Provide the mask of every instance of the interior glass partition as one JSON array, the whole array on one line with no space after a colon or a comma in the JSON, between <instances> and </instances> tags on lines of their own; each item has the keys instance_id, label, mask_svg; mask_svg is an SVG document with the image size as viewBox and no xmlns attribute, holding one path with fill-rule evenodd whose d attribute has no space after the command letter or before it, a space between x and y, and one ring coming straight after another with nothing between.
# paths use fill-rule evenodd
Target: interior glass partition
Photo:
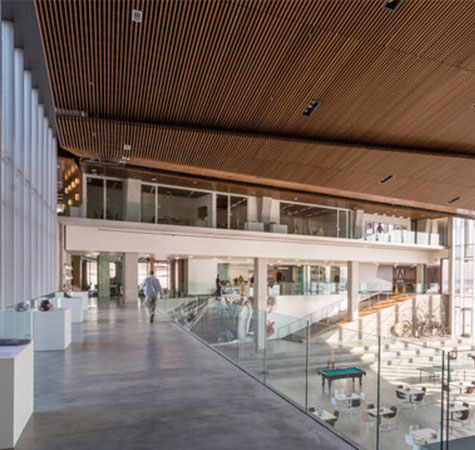
<instances>
[{"instance_id":1,"label":"interior glass partition","mask_svg":"<svg viewBox=\"0 0 475 450\"><path fill-rule=\"evenodd\" d=\"M87 180L87 218L102 219L104 218L104 205L105 201L104 196L104 179L88 177Z\"/></svg>"},{"instance_id":2,"label":"interior glass partition","mask_svg":"<svg viewBox=\"0 0 475 450\"><path fill-rule=\"evenodd\" d=\"M280 220L281 224L286 225L289 234L298 234L318 236L337 237L346 238L350 237L349 228L349 210L343 210L320 207L312 205L280 202Z\"/></svg>"},{"instance_id":3,"label":"interior glass partition","mask_svg":"<svg viewBox=\"0 0 475 450\"><path fill-rule=\"evenodd\" d=\"M170 187L158 186L157 191L157 223L165 224L195 226L206 227L211 226L211 215L212 197L211 193L199 191L171 188Z\"/></svg>"}]
</instances>

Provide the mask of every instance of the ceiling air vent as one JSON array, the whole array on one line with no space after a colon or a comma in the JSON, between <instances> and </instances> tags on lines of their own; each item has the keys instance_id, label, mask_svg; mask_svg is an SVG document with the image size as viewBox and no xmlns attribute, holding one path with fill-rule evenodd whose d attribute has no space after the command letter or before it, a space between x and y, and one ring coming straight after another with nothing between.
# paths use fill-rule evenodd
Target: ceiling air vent
<instances>
[{"instance_id":1,"label":"ceiling air vent","mask_svg":"<svg viewBox=\"0 0 475 450\"><path fill-rule=\"evenodd\" d=\"M389 181L394 178L394 175L389 175L387 176L381 180L380 181L381 184L383 184Z\"/></svg>"},{"instance_id":2,"label":"ceiling air vent","mask_svg":"<svg viewBox=\"0 0 475 450\"><path fill-rule=\"evenodd\" d=\"M452 204L456 202L462 198L460 197L456 197L448 201L449 204Z\"/></svg>"},{"instance_id":3,"label":"ceiling air vent","mask_svg":"<svg viewBox=\"0 0 475 450\"><path fill-rule=\"evenodd\" d=\"M141 23L142 21L142 11L134 9L132 11L132 21L134 22Z\"/></svg>"},{"instance_id":4,"label":"ceiling air vent","mask_svg":"<svg viewBox=\"0 0 475 450\"><path fill-rule=\"evenodd\" d=\"M398 6L402 3L403 0L387 0L384 6L384 8L385 8L392 11L396 10Z\"/></svg>"},{"instance_id":5,"label":"ceiling air vent","mask_svg":"<svg viewBox=\"0 0 475 450\"><path fill-rule=\"evenodd\" d=\"M311 100L306 107L303 112L303 115L308 117L309 116L312 114L315 109L319 106L319 102L315 100Z\"/></svg>"}]
</instances>

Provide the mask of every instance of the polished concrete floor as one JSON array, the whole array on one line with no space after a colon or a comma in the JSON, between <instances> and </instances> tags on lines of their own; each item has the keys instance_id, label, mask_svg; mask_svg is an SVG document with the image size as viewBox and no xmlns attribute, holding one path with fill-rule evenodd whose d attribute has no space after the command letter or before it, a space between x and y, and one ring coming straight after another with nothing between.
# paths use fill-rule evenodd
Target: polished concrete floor
<instances>
[{"instance_id":1,"label":"polished concrete floor","mask_svg":"<svg viewBox=\"0 0 475 450\"><path fill-rule=\"evenodd\" d=\"M273 449L350 449L348 445L238 369L174 324L161 317L153 324L147 323L143 310L134 304L124 308L107 301L99 303L99 308L88 311L88 320L82 324L73 326L73 343L66 352L40 352L35 355L35 412L16 446L16 450L82 450L201 449L212 450Z\"/></svg>"}]
</instances>

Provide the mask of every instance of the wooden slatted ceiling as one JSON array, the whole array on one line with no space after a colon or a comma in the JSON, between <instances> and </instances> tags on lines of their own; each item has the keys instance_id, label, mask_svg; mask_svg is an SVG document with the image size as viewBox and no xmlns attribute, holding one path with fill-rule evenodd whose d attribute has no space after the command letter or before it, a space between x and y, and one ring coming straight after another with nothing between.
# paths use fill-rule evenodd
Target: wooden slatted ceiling
<instances>
[{"instance_id":1,"label":"wooden slatted ceiling","mask_svg":"<svg viewBox=\"0 0 475 450\"><path fill-rule=\"evenodd\" d=\"M475 2L454 0L405 0L394 13L383 8L384 0L324 1L213 1L38 1L37 5L56 107L87 112L92 116L153 123L192 124L215 128L252 131L373 144L431 148L475 153L474 109L470 108L475 101ZM309 119L301 116L305 106L312 98L323 102ZM130 21L133 7L144 12L141 24Z\"/></svg>"},{"instance_id":2,"label":"wooden slatted ceiling","mask_svg":"<svg viewBox=\"0 0 475 450\"><path fill-rule=\"evenodd\" d=\"M74 150L88 158L118 161L124 156L130 157L133 164L244 181L299 188L305 186L318 186L320 192L334 193L338 190L370 195L376 200L386 197L411 201L428 204L448 206L448 201L458 196L462 197L455 207L475 210L475 160L423 154L419 153L391 152L367 148L263 137L167 126L136 124L100 119L62 118L58 118L58 129L66 149ZM389 174L395 175L394 179L384 185L379 182ZM131 145L132 151L123 151L124 142Z\"/></svg>"},{"instance_id":3,"label":"wooden slatted ceiling","mask_svg":"<svg viewBox=\"0 0 475 450\"><path fill-rule=\"evenodd\" d=\"M383 8L384 0L323 1L257 0L95 1L35 0L55 103L57 109L86 112L89 120L59 119L59 135L62 146L81 156L94 154L98 158L119 159L125 142L119 136L137 139L133 163L160 167L166 164L245 177L251 176L358 192L410 200L445 204L448 198L462 196L461 205L475 210L473 161L453 158L431 160L418 155L382 152L401 148L407 152L413 148L475 156L475 46L475 2L454 0L405 0L394 13ZM352 145L308 144L283 138L346 142ZM310 99L322 102L310 117L303 117L302 112ZM396 170L397 178L384 186L377 181ZM142 24L130 19L134 8L143 12ZM366 152L354 143L379 147ZM252 138L251 133L267 134L266 140ZM88 132L98 133L93 143ZM208 129L207 133L196 132L196 128Z\"/></svg>"}]
</instances>

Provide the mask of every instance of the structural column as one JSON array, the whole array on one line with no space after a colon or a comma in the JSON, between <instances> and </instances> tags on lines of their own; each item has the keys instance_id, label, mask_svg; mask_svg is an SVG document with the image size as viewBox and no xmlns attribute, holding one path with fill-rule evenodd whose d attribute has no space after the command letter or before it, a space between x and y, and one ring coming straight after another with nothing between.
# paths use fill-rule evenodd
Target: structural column
<instances>
[{"instance_id":1,"label":"structural column","mask_svg":"<svg viewBox=\"0 0 475 450\"><path fill-rule=\"evenodd\" d=\"M123 284L124 300L127 302L137 302L138 296L138 287L139 283L138 276L138 261L139 257L138 253L124 253L123 258L123 269L122 273L123 279Z\"/></svg>"},{"instance_id":2,"label":"structural column","mask_svg":"<svg viewBox=\"0 0 475 450\"><path fill-rule=\"evenodd\" d=\"M109 258L101 255L97 259L97 268L98 290L98 297L110 297L110 275L109 262Z\"/></svg>"},{"instance_id":3,"label":"structural column","mask_svg":"<svg viewBox=\"0 0 475 450\"><path fill-rule=\"evenodd\" d=\"M347 319L350 321L356 320L358 318L359 306L359 276L358 271L359 267L359 263L355 261L348 261L347 266L347 275L348 279L347 284Z\"/></svg>"},{"instance_id":4,"label":"structural column","mask_svg":"<svg viewBox=\"0 0 475 450\"><path fill-rule=\"evenodd\" d=\"M124 196L124 220L134 222L141 222L141 180L137 179L127 179L125 183Z\"/></svg>"},{"instance_id":5,"label":"structural column","mask_svg":"<svg viewBox=\"0 0 475 450\"><path fill-rule=\"evenodd\" d=\"M267 300L267 258L254 258L254 308L258 311L255 311L255 318L256 322L255 329L255 342L259 351L265 348L266 334L266 322Z\"/></svg>"}]
</instances>

